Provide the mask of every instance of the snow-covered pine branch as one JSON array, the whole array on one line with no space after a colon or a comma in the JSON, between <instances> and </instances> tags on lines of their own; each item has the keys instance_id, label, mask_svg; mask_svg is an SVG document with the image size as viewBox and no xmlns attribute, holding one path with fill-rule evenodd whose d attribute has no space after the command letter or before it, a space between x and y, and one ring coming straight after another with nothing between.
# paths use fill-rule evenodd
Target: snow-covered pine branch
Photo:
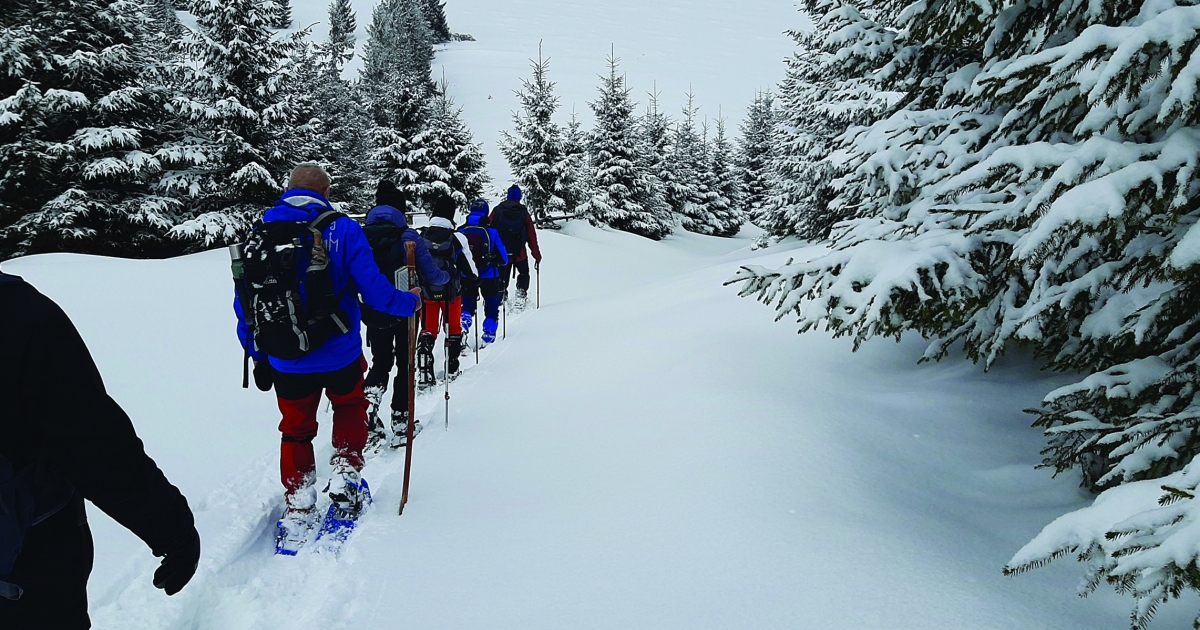
<instances>
[{"instance_id":1,"label":"snow-covered pine branch","mask_svg":"<svg viewBox=\"0 0 1200 630\"><path fill-rule=\"evenodd\" d=\"M990 364L1013 342L1028 344L1053 367L1093 372L1077 384L1051 392L1037 414L1049 441L1044 465L1060 471L1079 469L1087 486L1103 492L1092 507L1060 519L1010 563L1011 573L1033 568L1071 551L1089 566L1089 587L1105 581L1135 597L1134 627L1145 627L1158 606L1186 589L1196 590L1200 550L1194 546L1194 462L1200 450L1196 393L1199 329L1195 307L1200 281L1200 213L1196 169L1200 154L1194 65L1200 40L1200 5L1158 2L985 5L973 3L881 3L870 22L825 40L843 42L829 62L807 47L794 59L781 95L780 155L802 155L813 136L799 123L842 115L824 106L840 101L817 89L795 89L823 64L867 58L856 74L894 96L895 111L861 129L846 120L827 165L832 175L823 206L836 221L827 253L777 269L745 268L734 279L746 294L772 303L780 317L797 315L802 331L825 326L836 335L897 337L909 329L933 339L926 358L942 358L958 342L970 358ZM843 4L827 3L816 33L853 15ZM820 107L820 116L788 118ZM811 216L796 211L783 225ZM793 173L812 167L801 159Z\"/></svg>"}]
</instances>

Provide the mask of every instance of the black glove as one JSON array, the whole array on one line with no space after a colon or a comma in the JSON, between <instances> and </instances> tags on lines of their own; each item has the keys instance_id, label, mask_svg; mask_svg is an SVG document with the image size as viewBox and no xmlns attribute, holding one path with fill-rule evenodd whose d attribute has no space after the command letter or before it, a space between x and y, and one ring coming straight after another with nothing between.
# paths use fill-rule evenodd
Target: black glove
<instances>
[{"instance_id":1,"label":"black glove","mask_svg":"<svg viewBox=\"0 0 1200 630\"><path fill-rule=\"evenodd\" d=\"M200 541L199 534L192 526L189 532L182 537L168 549L155 555L163 557L160 566L155 572L153 578L153 585L157 588L164 590L167 595L171 596L179 592L191 579L196 571L200 555Z\"/></svg>"},{"instance_id":2,"label":"black glove","mask_svg":"<svg viewBox=\"0 0 1200 630\"><path fill-rule=\"evenodd\" d=\"M263 359L255 364L253 371L253 375L256 387L262 391L267 392L271 390L273 385L273 371L268 359Z\"/></svg>"}]
</instances>

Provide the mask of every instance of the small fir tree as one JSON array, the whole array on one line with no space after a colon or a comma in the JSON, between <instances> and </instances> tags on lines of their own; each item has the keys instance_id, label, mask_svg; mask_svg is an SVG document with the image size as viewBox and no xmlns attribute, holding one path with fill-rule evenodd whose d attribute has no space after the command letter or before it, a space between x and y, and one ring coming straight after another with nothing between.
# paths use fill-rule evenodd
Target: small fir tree
<instances>
[{"instance_id":1,"label":"small fir tree","mask_svg":"<svg viewBox=\"0 0 1200 630\"><path fill-rule=\"evenodd\" d=\"M712 141L707 144L707 163L706 176L709 193L708 212L714 219L714 236L729 237L736 235L747 218L743 209L743 199L740 174L733 162L733 148L727 137L725 119L718 118L715 126L716 130Z\"/></svg>"},{"instance_id":2,"label":"small fir tree","mask_svg":"<svg viewBox=\"0 0 1200 630\"><path fill-rule=\"evenodd\" d=\"M481 146L473 142L473 135L462 119L462 109L454 104L444 84L430 104L427 127L412 138L408 152L397 169L389 174L401 189L407 192L411 200L430 209L439 197L451 197L462 208L481 196L490 180Z\"/></svg>"},{"instance_id":3,"label":"small fir tree","mask_svg":"<svg viewBox=\"0 0 1200 630\"><path fill-rule=\"evenodd\" d=\"M554 215L566 213L566 202L561 194L565 187L563 165L565 155L562 130L552 119L560 103L554 92L555 83L548 79L549 58L543 58L539 46L539 59L531 62L533 73L532 79L522 79L522 89L515 91L522 104L521 111L513 113L514 132L503 131L499 147L507 160L516 182L522 189L525 201L535 221Z\"/></svg>"},{"instance_id":4,"label":"small fir tree","mask_svg":"<svg viewBox=\"0 0 1200 630\"><path fill-rule=\"evenodd\" d=\"M270 25L273 28L280 30L291 29L293 22L292 9L290 0L271 0L275 5L273 16Z\"/></svg>"},{"instance_id":5,"label":"small fir tree","mask_svg":"<svg viewBox=\"0 0 1200 630\"><path fill-rule=\"evenodd\" d=\"M173 229L177 237L198 239L207 244L227 242L240 238L251 222L280 192L283 180L295 163L318 158L320 131L312 119L316 97L301 70L316 65L304 40L306 32L276 37L271 30L274 5L256 0L230 0L223 2L194 1L191 11L199 26L184 43L189 59L180 68L189 91L173 107L191 123L194 136L192 150L205 154L205 166L180 175L171 185L173 189L188 195L188 205L201 214Z\"/></svg>"},{"instance_id":6,"label":"small fir tree","mask_svg":"<svg viewBox=\"0 0 1200 630\"><path fill-rule=\"evenodd\" d=\"M26 0L13 0L0 13L0 223L0 257L51 251L75 251L139 257L178 253L178 246L164 241L165 230L179 221L185 209L156 186L168 163L165 107L170 98L157 62L152 59L140 1L66 0L54 3Z\"/></svg>"},{"instance_id":7,"label":"small fir tree","mask_svg":"<svg viewBox=\"0 0 1200 630\"><path fill-rule=\"evenodd\" d=\"M671 233L670 215L654 207L651 177L638 167L638 147L636 123L633 113L636 106L631 97L623 76L617 73L618 61L614 55L608 58L610 72L601 78L600 97L589 104L597 119L589 146L589 158L593 193L581 211L595 224L609 226L656 240L664 238Z\"/></svg>"},{"instance_id":8,"label":"small fir tree","mask_svg":"<svg viewBox=\"0 0 1200 630\"><path fill-rule=\"evenodd\" d=\"M429 30L431 34L433 42L437 44L448 42L452 40L452 34L449 28L445 13L445 0L426 0L424 8L424 13L428 20Z\"/></svg>"},{"instance_id":9,"label":"small fir tree","mask_svg":"<svg viewBox=\"0 0 1200 630\"><path fill-rule=\"evenodd\" d=\"M766 227L765 213L770 194L770 166L774 151L775 115L774 95L768 91L760 91L756 95L740 128L741 136L738 141L736 161L741 181L741 189L744 194L743 207L752 222L761 227Z\"/></svg>"}]
</instances>

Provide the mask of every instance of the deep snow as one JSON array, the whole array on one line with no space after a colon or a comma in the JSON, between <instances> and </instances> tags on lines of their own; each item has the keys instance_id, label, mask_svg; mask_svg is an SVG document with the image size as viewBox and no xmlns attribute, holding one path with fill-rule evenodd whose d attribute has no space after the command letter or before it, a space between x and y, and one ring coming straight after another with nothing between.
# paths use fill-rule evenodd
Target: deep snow
<instances>
[{"instance_id":1,"label":"deep snow","mask_svg":"<svg viewBox=\"0 0 1200 630\"><path fill-rule=\"evenodd\" d=\"M131 413L149 451L194 504L205 547L200 572L183 593L168 599L149 585L155 561L142 544L92 508L98 559L90 591L96 628L827 628L1089 629L1124 625L1128 603L1105 593L1085 602L1071 594L1078 573L1069 563L1011 580L1000 575L1002 564L1045 523L1085 502L1071 481L1033 470L1042 441L1021 411L1056 383L1024 360L1008 359L987 376L961 362L916 366L923 344L874 342L855 355L846 342L772 323L768 310L720 285L741 262L778 266L797 246L750 252L750 234L731 241L683 234L659 243L572 223L565 232L544 234L543 307L508 321L508 336L455 383L449 431L444 429L439 394L422 397L419 408L427 427L416 443L412 497L404 517L395 516L403 456L389 453L372 460L365 471L378 500L342 556L272 556L270 527L281 506L277 473L277 416L271 396L240 389L240 349L234 340L226 255L221 251L153 263L56 254L9 261L3 269L23 275L64 306L91 346L112 393ZM325 408L319 454L328 454Z\"/></svg>"}]
</instances>

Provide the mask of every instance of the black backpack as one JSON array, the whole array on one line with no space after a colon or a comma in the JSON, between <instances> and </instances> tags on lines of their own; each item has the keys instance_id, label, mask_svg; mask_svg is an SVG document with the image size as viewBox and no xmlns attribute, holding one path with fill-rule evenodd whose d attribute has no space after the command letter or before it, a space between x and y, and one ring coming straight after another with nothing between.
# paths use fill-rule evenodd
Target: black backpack
<instances>
[{"instance_id":1,"label":"black backpack","mask_svg":"<svg viewBox=\"0 0 1200 630\"><path fill-rule=\"evenodd\" d=\"M380 271L396 288L406 291L410 290L407 271L407 258L402 239L407 229L388 223L376 223L364 226L363 230L372 250L375 262ZM368 327L380 329L392 328L406 319L378 311L360 300L363 323Z\"/></svg>"},{"instance_id":2,"label":"black backpack","mask_svg":"<svg viewBox=\"0 0 1200 630\"><path fill-rule=\"evenodd\" d=\"M430 226L423 229L421 234L436 265L449 274L450 279L447 283L440 285L430 284L426 279L421 278L422 297L427 300L436 301L448 301L460 296L461 276L457 266L457 261L462 250L455 231L449 228L437 226Z\"/></svg>"},{"instance_id":3,"label":"black backpack","mask_svg":"<svg viewBox=\"0 0 1200 630\"><path fill-rule=\"evenodd\" d=\"M238 293L244 315L251 328L256 349L268 355L283 360L297 360L318 349L333 336L349 332L350 317L340 308L342 294L334 290L332 275L328 269L329 259L322 236L323 229L343 214L327 210L311 222L276 221L256 223L243 246L242 276Z\"/></svg>"},{"instance_id":4,"label":"black backpack","mask_svg":"<svg viewBox=\"0 0 1200 630\"><path fill-rule=\"evenodd\" d=\"M481 273L489 267L500 267L503 262L492 240L490 230L486 227L479 225L466 225L459 228L459 232L463 234L467 239L476 268Z\"/></svg>"},{"instance_id":5,"label":"black backpack","mask_svg":"<svg viewBox=\"0 0 1200 630\"><path fill-rule=\"evenodd\" d=\"M15 600L20 598L23 592L19 585L8 582L28 529L55 514L69 503L74 495L74 488L64 477L47 466L45 454L40 452L35 462L18 470L9 459L0 452L0 598Z\"/></svg>"},{"instance_id":6,"label":"black backpack","mask_svg":"<svg viewBox=\"0 0 1200 630\"><path fill-rule=\"evenodd\" d=\"M520 204L507 205L502 203L496 210L496 220L493 226L498 231L510 257L514 256L525 247L527 240L527 219L529 215L524 206Z\"/></svg>"}]
</instances>

